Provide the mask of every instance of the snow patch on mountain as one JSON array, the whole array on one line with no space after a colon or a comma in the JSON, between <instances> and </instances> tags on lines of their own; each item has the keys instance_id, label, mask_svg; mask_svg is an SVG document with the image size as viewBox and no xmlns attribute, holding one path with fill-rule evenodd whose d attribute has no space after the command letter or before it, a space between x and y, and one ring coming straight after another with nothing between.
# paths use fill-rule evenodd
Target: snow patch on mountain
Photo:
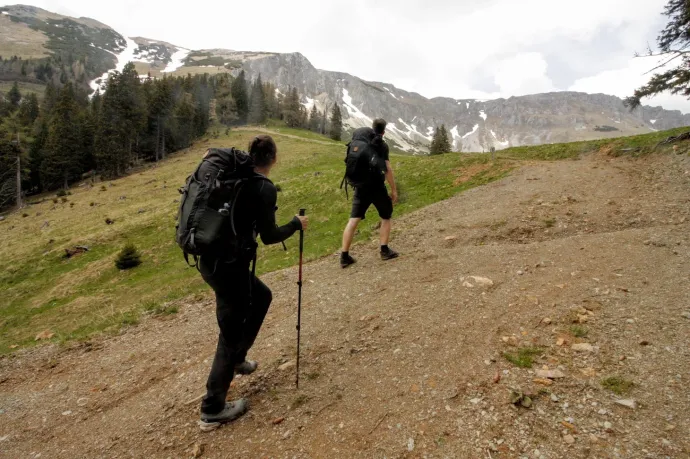
<instances>
[{"instance_id":1,"label":"snow patch on mountain","mask_svg":"<svg viewBox=\"0 0 690 459\"><path fill-rule=\"evenodd\" d=\"M390 95L397 100L399 100L397 96L395 96L389 88L384 87L384 88L388 93Z\"/></svg>"},{"instance_id":2,"label":"snow patch on mountain","mask_svg":"<svg viewBox=\"0 0 690 459\"><path fill-rule=\"evenodd\" d=\"M472 131L467 133L461 137L464 139L475 133L479 128L479 124L475 124Z\"/></svg>"},{"instance_id":3,"label":"snow patch on mountain","mask_svg":"<svg viewBox=\"0 0 690 459\"><path fill-rule=\"evenodd\" d=\"M452 143L452 147L453 151L460 151L462 146L461 138L462 138L458 130L458 126L456 125L455 127L451 129Z\"/></svg>"},{"instance_id":4,"label":"snow patch on mountain","mask_svg":"<svg viewBox=\"0 0 690 459\"><path fill-rule=\"evenodd\" d=\"M312 107L313 107L315 102L314 99L307 97L306 98L307 102L301 104L308 110L306 111L311 111ZM318 107L317 108L318 110Z\"/></svg>"},{"instance_id":5,"label":"snow patch on mountain","mask_svg":"<svg viewBox=\"0 0 690 459\"><path fill-rule=\"evenodd\" d=\"M184 65L184 61L190 53L192 51L182 48L178 48L178 50L171 56L171 60L166 67L162 72L167 73L173 72L178 69Z\"/></svg>"},{"instance_id":6,"label":"snow patch on mountain","mask_svg":"<svg viewBox=\"0 0 690 459\"><path fill-rule=\"evenodd\" d=\"M418 131L416 125L412 124L407 124L403 119L399 118L398 121L403 125L404 125L407 130L404 134L412 141L417 141L421 140L414 137L418 136L431 142L431 136L427 136L423 134Z\"/></svg>"},{"instance_id":7,"label":"snow patch on mountain","mask_svg":"<svg viewBox=\"0 0 690 459\"><path fill-rule=\"evenodd\" d=\"M487 118L487 116L484 110L481 110L479 115L485 122Z\"/></svg>"},{"instance_id":8,"label":"snow patch on mountain","mask_svg":"<svg viewBox=\"0 0 690 459\"><path fill-rule=\"evenodd\" d=\"M90 83L90 87L95 91L100 90L104 92L108 77L113 71L121 72L127 63L135 60L134 56L138 46L134 41L129 38L125 38L125 43L119 54L110 53L116 55L117 61L116 68L104 73L102 76L94 80Z\"/></svg>"},{"instance_id":9,"label":"snow patch on mountain","mask_svg":"<svg viewBox=\"0 0 690 459\"><path fill-rule=\"evenodd\" d=\"M654 124L658 121L656 119L652 120L650 118L650 123L653 124Z\"/></svg>"},{"instance_id":10,"label":"snow patch on mountain","mask_svg":"<svg viewBox=\"0 0 690 459\"><path fill-rule=\"evenodd\" d=\"M342 88L342 100L347 112L348 117L343 120L345 125L350 128L355 129L361 127L371 127L373 120L356 107L347 89ZM405 131L400 130L394 123L388 123L386 130L386 139L396 147L404 151L409 152L417 151L420 149L412 144Z\"/></svg>"},{"instance_id":11,"label":"snow patch on mountain","mask_svg":"<svg viewBox=\"0 0 690 459\"><path fill-rule=\"evenodd\" d=\"M365 122L368 127L373 123L373 120L358 109L352 102L352 98L349 94L348 90L343 88L342 91L342 99L345 106L349 115L349 119L353 119ZM351 127L361 127L361 123L357 123L358 125L351 124Z\"/></svg>"},{"instance_id":12,"label":"snow patch on mountain","mask_svg":"<svg viewBox=\"0 0 690 459\"><path fill-rule=\"evenodd\" d=\"M435 130L435 128L430 126L430 127L427 128L427 136L432 138Z\"/></svg>"},{"instance_id":13,"label":"snow patch on mountain","mask_svg":"<svg viewBox=\"0 0 690 459\"><path fill-rule=\"evenodd\" d=\"M503 141L499 140L496 134L493 130L490 130L490 132L494 138L498 143L501 147L507 148L509 146L510 142L508 141Z\"/></svg>"}]
</instances>

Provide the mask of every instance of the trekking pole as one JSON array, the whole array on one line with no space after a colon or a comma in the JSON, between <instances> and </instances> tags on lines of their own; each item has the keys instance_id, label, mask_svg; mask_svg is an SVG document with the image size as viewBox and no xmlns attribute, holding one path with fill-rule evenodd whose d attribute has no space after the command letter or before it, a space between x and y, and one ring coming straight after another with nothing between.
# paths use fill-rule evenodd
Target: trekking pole
<instances>
[{"instance_id":1,"label":"trekking pole","mask_svg":"<svg viewBox=\"0 0 690 459\"><path fill-rule=\"evenodd\" d=\"M299 389L299 373L300 351L300 341L301 319L301 311L302 289L303 282L302 281L303 251L304 233L303 229L300 230L299 253L299 269L298 292L298 313L296 331L297 329L297 348L296 371L296 388ZM305 216L306 209L299 209L299 216Z\"/></svg>"}]
</instances>

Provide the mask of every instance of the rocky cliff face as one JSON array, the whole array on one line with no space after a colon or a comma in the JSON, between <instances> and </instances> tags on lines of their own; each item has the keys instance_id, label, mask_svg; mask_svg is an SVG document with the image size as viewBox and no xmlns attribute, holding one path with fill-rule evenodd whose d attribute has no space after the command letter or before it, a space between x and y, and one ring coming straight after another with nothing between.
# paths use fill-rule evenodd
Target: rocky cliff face
<instances>
[{"instance_id":1,"label":"rocky cliff face","mask_svg":"<svg viewBox=\"0 0 690 459\"><path fill-rule=\"evenodd\" d=\"M486 101L440 98L428 99L418 94L405 91L382 82L367 82L348 74L315 69L307 59L299 53L267 55L243 62L249 78L255 78L260 73L263 79L273 82L283 93L291 86L297 87L307 108L316 103L318 110L328 110L336 102L342 106L345 124L351 128L370 124L373 118L382 117L389 121L388 139L402 150L424 152L436 127L445 124L452 137L454 150L468 152L487 151L492 147L499 149L516 146L575 141L646 133L690 124L690 115L657 107L644 107L632 113L624 107L621 99L609 95L566 92L541 94Z\"/></svg>"}]
</instances>

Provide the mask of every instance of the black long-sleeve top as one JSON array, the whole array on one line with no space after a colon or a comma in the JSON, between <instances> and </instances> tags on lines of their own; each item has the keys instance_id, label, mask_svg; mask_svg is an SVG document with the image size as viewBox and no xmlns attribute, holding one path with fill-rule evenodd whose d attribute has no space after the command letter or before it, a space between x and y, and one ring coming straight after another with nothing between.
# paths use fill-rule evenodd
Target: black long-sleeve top
<instances>
[{"instance_id":1,"label":"black long-sleeve top","mask_svg":"<svg viewBox=\"0 0 690 459\"><path fill-rule=\"evenodd\" d=\"M301 222L296 216L288 223L282 226L277 226L275 213L277 209L277 190L275 186L270 180L263 178L258 178L248 182L241 191L241 195L236 205L234 220L238 234L250 236L255 229L264 244L269 245L283 242L301 229Z\"/></svg>"}]
</instances>

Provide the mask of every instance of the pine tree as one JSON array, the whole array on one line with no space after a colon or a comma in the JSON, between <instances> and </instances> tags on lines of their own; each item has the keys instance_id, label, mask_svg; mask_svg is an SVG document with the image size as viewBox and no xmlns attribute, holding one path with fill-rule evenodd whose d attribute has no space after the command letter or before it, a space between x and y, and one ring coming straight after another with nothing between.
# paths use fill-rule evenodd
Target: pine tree
<instances>
[{"instance_id":1,"label":"pine tree","mask_svg":"<svg viewBox=\"0 0 690 459\"><path fill-rule=\"evenodd\" d=\"M318 132L319 130L321 120L321 116L317 109L315 102L311 110L309 118L309 129L314 132Z\"/></svg>"},{"instance_id":2,"label":"pine tree","mask_svg":"<svg viewBox=\"0 0 690 459\"><path fill-rule=\"evenodd\" d=\"M319 125L319 133L322 135L326 135L327 133L328 117L328 106L327 106L322 114Z\"/></svg>"},{"instance_id":3,"label":"pine tree","mask_svg":"<svg viewBox=\"0 0 690 459\"><path fill-rule=\"evenodd\" d=\"M253 85L252 88L250 103L250 109L248 117L248 122L251 124L261 124L265 122L266 118L266 107L263 84L261 80L261 75L259 75Z\"/></svg>"},{"instance_id":4,"label":"pine tree","mask_svg":"<svg viewBox=\"0 0 690 459\"><path fill-rule=\"evenodd\" d=\"M3 119L0 129L6 132L14 148L15 153L14 158L14 165L15 176L14 191L17 209L22 207L22 149L24 133L25 129L20 120L19 113L16 111Z\"/></svg>"},{"instance_id":5,"label":"pine tree","mask_svg":"<svg viewBox=\"0 0 690 459\"><path fill-rule=\"evenodd\" d=\"M674 55L673 59L680 58L674 68L652 76L647 84L637 89L632 96L625 99L624 103L632 110L640 106L643 98L650 97L668 91L674 94L680 94L690 99L690 39L690 3L686 0L669 0L665 7L664 15L668 17L669 21L664 29L657 38L659 49L658 55ZM649 54L653 55L651 49Z\"/></svg>"},{"instance_id":6,"label":"pine tree","mask_svg":"<svg viewBox=\"0 0 690 459\"><path fill-rule=\"evenodd\" d=\"M78 155L74 153L80 143L79 123L78 119L79 111L76 101L74 88L71 83L67 83L59 92L57 100L52 112L47 135L45 153L41 166L41 175L47 185L51 187L62 186L66 189L71 179L80 172L80 166L78 162Z\"/></svg>"},{"instance_id":7,"label":"pine tree","mask_svg":"<svg viewBox=\"0 0 690 459\"><path fill-rule=\"evenodd\" d=\"M35 93L31 93L26 97L25 97L20 106L19 111L20 120L24 126L28 127L32 125L38 117L40 113L40 109L38 99Z\"/></svg>"},{"instance_id":8,"label":"pine tree","mask_svg":"<svg viewBox=\"0 0 690 459\"><path fill-rule=\"evenodd\" d=\"M220 99L216 99L216 112L218 119L220 123L228 126L232 124L238 120L237 107L235 102L233 98L229 95L225 97Z\"/></svg>"},{"instance_id":9,"label":"pine tree","mask_svg":"<svg viewBox=\"0 0 690 459\"><path fill-rule=\"evenodd\" d=\"M38 120L36 129L34 135L34 139L30 146L28 163L29 167L29 181L32 188L39 192L43 191L43 182L41 173L44 151L48 136L48 124L44 115Z\"/></svg>"},{"instance_id":10,"label":"pine tree","mask_svg":"<svg viewBox=\"0 0 690 459\"><path fill-rule=\"evenodd\" d=\"M57 100L58 93L57 89L53 83L49 82L46 86L43 99L42 104L40 108L42 113L47 116L51 113L54 106Z\"/></svg>"},{"instance_id":11,"label":"pine tree","mask_svg":"<svg viewBox=\"0 0 690 459\"><path fill-rule=\"evenodd\" d=\"M439 145L440 153L446 153L451 151L452 149L451 145L446 128L444 124L442 124L440 130L440 134Z\"/></svg>"},{"instance_id":12,"label":"pine tree","mask_svg":"<svg viewBox=\"0 0 690 459\"><path fill-rule=\"evenodd\" d=\"M165 145L166 131L166 127L168 119L171 115L175 104L173 90L173 84L170 78L165 78L155 81L154 85L153 98L150 104L150 111L149 115L154 121L156 130L155 151L155 157L156 161L165 158L166 149Z\"/></svg>"},{"instance_id":13,"label":"pine tree","mask_svg":"<svg viewBox=\"0 0 690 459\"><path fill-rule=\"evenodd\" d=\"M441 153L439 145L440 135L440 130L437 126L432 137L431 143L429 147L429 151L430 155L436 155Z\"/></svg>"},{"instance_id":14,"label":"pine tree","mask_svg":"<svg viewBox=\"0 0 690 459\"><path fill-rule=\"evenodd\" d=\"M284 106L284 114L283 112L284 119L288 127L297 128L302 127L301 106L298 93L297 88L291 88L285 101Z\"/></svg>"},{"instance_id":15,"label":"pine tree","mask_svg":"<svg viewBox=\"0 0 690 459\"><path fill-rule=\"evenodd\" d=\"M249 110L249 100L247 92L247 84L244 70L242 70L238 76L233 82L231 88L231 93L237 107L237 112L240 123L246 123L247 121Z\"/></svg>"},{"instance_id":16,"label":"pine tree","mask_svg":"<svg viewBox=\"0 0 690 459\"><path fill-rule=\"evenodd\" d=\"M175 135L178 146L182 148L186 148L191 145L194 135L193 124L195 113L195 108L191 101L191 97L187 94L178 104L175 109L175 122L176 124Z\"/></svg>"},{"instance_id":17,"label":"pine tree","mask_svg":"<svg viewBox=\"0 0 690 459\"><path fill-rule=\"evenodd\" d=\"M330 138L337 141L340 141L342 137L342 129L343 129L341 112L339 107L337 103L335 103L331 114L330 125Z\"/></svg>"},{"instance_id":18,"label":"pine tree","mask_svg":"<svg viewBox=\"0 0 690 459\"><path fill-rule=\"evenodd\" d=\"M6 95L13 111L19 108L19 105L22 98L18 85L19 84L15 81L13 85Z\"/></svg>"},{"instance_id":19,"label":"pine tree","mask_svg":"<svg viewBox=\"0 0 690 459\"><path fill-rule=\"evenodd\" d=\"M277 119L281 116L278 109L278 101L276 95L276 90L275 86L270 83L264 83L263 91L266 108L266 114L267 118Z\"/></svg>"},{"instance_id":20,"label":"pine tree","mask_svg":"<svg viewBox=\"0 0 690 459\"><path fill-rule=\"evenodd\" d=\"M133 244L127 244L121 251L118 255L115 261L116 267L121 270L125 270L133 268L138 266L142 263L141 260L141 256L136 248Z\"/></svg>"}]
</instances>

